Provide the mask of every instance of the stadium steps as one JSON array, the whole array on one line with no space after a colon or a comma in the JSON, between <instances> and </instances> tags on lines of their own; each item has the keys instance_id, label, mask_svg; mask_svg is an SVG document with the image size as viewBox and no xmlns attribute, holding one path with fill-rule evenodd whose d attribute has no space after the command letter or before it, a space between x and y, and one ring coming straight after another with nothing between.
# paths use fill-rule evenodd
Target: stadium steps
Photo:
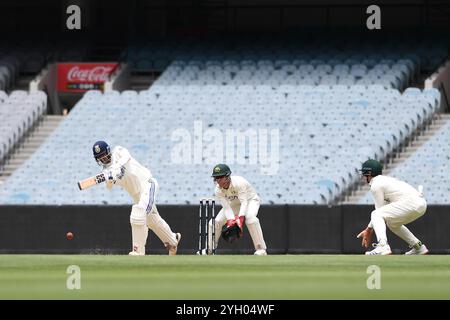
<instances>
[{"instance_id":1,"label":"stadium steps","mask_svg":"<svg viewBox=\"0 0 450 320\"><path fill-rule=\"evenodd\" d=\"M421 71L407 87L407 88L410 87L418 88L422 90L424 89L424 85L426 80L432 73L432 71L428 71L422 70Z\"/></svg>"},{"instance_id":2,"label":"stadium steps","mask_svg":"<svg viewBox=\"0 0 450 320\"><path fill-rule=\"evenodd\" d=\"M422 132L411 141L409 145L404 148L403 151L386 164L383 170L383 174L389 175L397 166L401 166L405 161L417 151L417 149L431 139L438 130L448 122L450 121L450 114L437 114L434 118L430 126L426 130ZM353 192L351 196L347 197L343 203L344 204L353 204L358 203L361 198L365 196L369 189L368 184L361 182L358 187L356 191Z\"/></svg>"},{"instance_id":3,"label":"stadium steps","mask_svg":"<svg viewBox=\"0 0 450 320\"><path fill-rule=\"evenodd\" d=\"M15 89L16 90L23 90L28 91L30 82L34 79L36 75L28 75L20 74L20 76L16 84Z\"/></svg>"},{"instance_id":4,"label":"stadium steps","mask_svg":"<svg viewBox=\"0 0 450 320\"><path fill-rule=\"evenodd\" d=\"M0 185L18 168L27 160L28 160L46 139L56 128L64 118L64 116L58 115L45 115L24 139L9 157L0 172Z\"/></svg>"},{"instance_id":5,"label":"stadium steps","mask_svg":"<svg viewBox=\"0 0 450 320\"><path fill-rule=\"evenodd\" d=\"M161 74L161 72L147 71L132 71L131 76L130 82L131 90L139 91L148 90L149 88L157 79Z\"/></svg>"}]
</instances>

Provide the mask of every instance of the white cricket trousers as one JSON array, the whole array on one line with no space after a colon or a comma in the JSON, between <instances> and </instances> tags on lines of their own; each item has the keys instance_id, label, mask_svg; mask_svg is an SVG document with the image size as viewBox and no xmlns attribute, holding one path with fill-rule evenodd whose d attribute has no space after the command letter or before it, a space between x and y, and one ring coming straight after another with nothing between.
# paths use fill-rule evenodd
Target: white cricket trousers
<instances>
[{"instance_id":1,"label":"white cricket trousers","mask_svg":"<svg viewBox=\"0 0 450 320\"><path fill-rule=\"evenodd\" d=\"M167 248L167 245L176 246L177 244L176 234L171 229L165 220L161 218L155 204L157 194L159 187L156 179L152 178L149 183L144 185L142 189L142 193L137 197L134 198L137 204L133 205L130 217L130 223L132 227L133 248L138 247L140 252L145 253L145 247L148 229L152 230L164 244Z\"/></svg>"},{"instance_id":2,"label":"white cricket trousers","mask_svg":"<svg viewBox=\"0 0 450 320\"><path fill-rule=\"evenodd\" d=\"M411 197L411 198L391 203L373 211L371 215L371 219L374 226L379 225L380 218L382 218L389 229L395 234L405 241L410 247L418 243L419 241L404 225L412 222L421 217L426 211L427 205L426 200L422 197ZM378 240L383 239L387 240L386 233L386 228L376 228L381 229L377 235Z\"/></svg>"}]
</instances>

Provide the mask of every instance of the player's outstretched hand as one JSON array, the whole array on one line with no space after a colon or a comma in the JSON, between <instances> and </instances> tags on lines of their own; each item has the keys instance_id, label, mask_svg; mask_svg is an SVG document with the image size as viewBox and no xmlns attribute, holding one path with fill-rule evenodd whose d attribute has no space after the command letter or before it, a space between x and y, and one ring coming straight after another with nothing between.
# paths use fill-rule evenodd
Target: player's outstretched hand
<instances>
[{"instance_id":1,"label":"player's outstretched hand","mask_svg":"<svg viewBox=\"0 0 450 320\"><path fill-rule=\"evenodd\" d=\"M357 238L362 238L362 246L368 248L372 238L373 232L373 228L367 228L361 232L357 235Z\"/></svg>"}]
</instances>

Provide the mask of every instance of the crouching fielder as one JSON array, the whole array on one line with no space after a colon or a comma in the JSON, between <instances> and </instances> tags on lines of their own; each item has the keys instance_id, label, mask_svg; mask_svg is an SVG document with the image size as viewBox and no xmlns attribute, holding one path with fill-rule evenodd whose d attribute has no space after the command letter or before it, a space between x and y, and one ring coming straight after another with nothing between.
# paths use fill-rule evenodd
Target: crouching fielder
<instances>
[{"instance_id":1,"label":"crouching fielder","mask_svg":"<svg viewBox=\"0 0 450 320\"><path fill-rule=\"evenodd\" d=\"M368 247L373 231L375 231L378 243L374 245L375 249L371 251L366 252L366 255L387 255L392 253L387 240L386 231L386 225L395 234L405 241L412 250L405 253L408 255L416 255L427 254L428 250L424 244L412 234L412 233L405 225L421 217L426 211L427 205L420 186L418 190L405 182L398 180L394 178L382 175L382 168L381 163L375 160L369 160L363 163L361 171L366 181L370 186L370 190L374 199L375 205L375 209L371 214L371 219L367 228L360 233L357 237L362 239L362 246Z\"/></svg>"},{"instance_id":2,"label":"crouching fielder","mask_svg":"<svg viewBox=\"0 0 450 320\"><path fill-rule=\"evenodd\" d=\"M265 242L259 220L257 217L260 204L260 199L255 190L247 180L239 176L231 176L231 170L226 164L219 164L214 167L212 176L216 184L215 195L217 199L221 202L222 208L216 217L215 222L215 229L220 231L225 224L229 227L237 224L242 232L244 224L246 225L254 244L255 250L255 255L267 255ZM217 248L221 233L216 231L214 240ZM210 219L209 224L209 233L211 236L212 222ZM211 248L212 236L208 240Z\"/></svg>"},{"instance_id":3,"label":"crouching fielder","mask_svg":"<svg viewBox=\"0 0 450 320\"><path fill-rule=\"evenodd\" d=\"M145 249L149 227L158 236L168 250L170 255L176 255L178 244L181 238L180 233L174 233L164 219L160 217L155 204L156 195L158 190L158 183L149 170L136 161L124 147L116 146L111 152L108 144L103 141L97 141L93 146L93 151L94 157L98 164L103 167L102 172L107 179L106 186L110 190L114 185L118 185L127 191L134 201L130 216L130 221L132 232L132 251L128 254L138 256L145 255Z\"/></svg>"}]
</instances>

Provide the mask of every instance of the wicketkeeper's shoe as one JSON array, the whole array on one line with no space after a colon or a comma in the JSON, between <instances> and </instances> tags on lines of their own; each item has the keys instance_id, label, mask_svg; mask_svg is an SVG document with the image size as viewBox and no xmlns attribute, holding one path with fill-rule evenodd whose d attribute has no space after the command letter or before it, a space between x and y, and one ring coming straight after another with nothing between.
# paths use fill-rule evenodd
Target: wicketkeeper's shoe
<instances>
[{"instance_id":1,"label":"wicketkeeper's shoe","mask_svg":"<svg viewBox=\"0 0 450 320\"><path fill-rule=\"evenodd\" d=\"M254 255L263 256L267 255L267 253L265 249L259 249L255 251Z\"/></svg>"},{"instance_id":2,"label":"wicketkeeper's shoe","mask_svg":"<svg viewBox=\"0 0 450 320\"><path fill-rule=\"evenodd\" d=\"M173 256L177 254L177 248L179 243L181 239L181 235L180 233L176 233L177 245L175 246L168 245L166 246L169 251L169 255Z\"/></svg>"},{"instance_id":3,"label":"wicketkeeper's shoe","mask_svg":"<svg viewBox=\"0 0 450 320\"><path fill-rule=\"evenodd\" d=\"M390 246L387 244L382 245L373 243L375 244L372 245L376 248L373 250L365 252L366 255L391 255L392 253Z\"/></svg>"},{"instance_id":4,"label":"wicketkeeper's shoe","mask_svg":"<svg viewBox=\"0 0 450 320\"><path fill-rule=\"evenodd\" d=\"M420 249L413 248L404 254L407 255L425 255L429 253L429 250L427 248L423 243L419 248Z\"/></svg>"},{"instance_id":5,"label":"wicketkeeper's shoe","mask_svg":"<svg viewBox=\"0 0 450 320\"><path fill-rule=\"evenodd\" d=\"M209 253L206 249L202 249L201 252L199 251L196 252L196 255L208 255Z\"/></svg>"}]
</instances>

